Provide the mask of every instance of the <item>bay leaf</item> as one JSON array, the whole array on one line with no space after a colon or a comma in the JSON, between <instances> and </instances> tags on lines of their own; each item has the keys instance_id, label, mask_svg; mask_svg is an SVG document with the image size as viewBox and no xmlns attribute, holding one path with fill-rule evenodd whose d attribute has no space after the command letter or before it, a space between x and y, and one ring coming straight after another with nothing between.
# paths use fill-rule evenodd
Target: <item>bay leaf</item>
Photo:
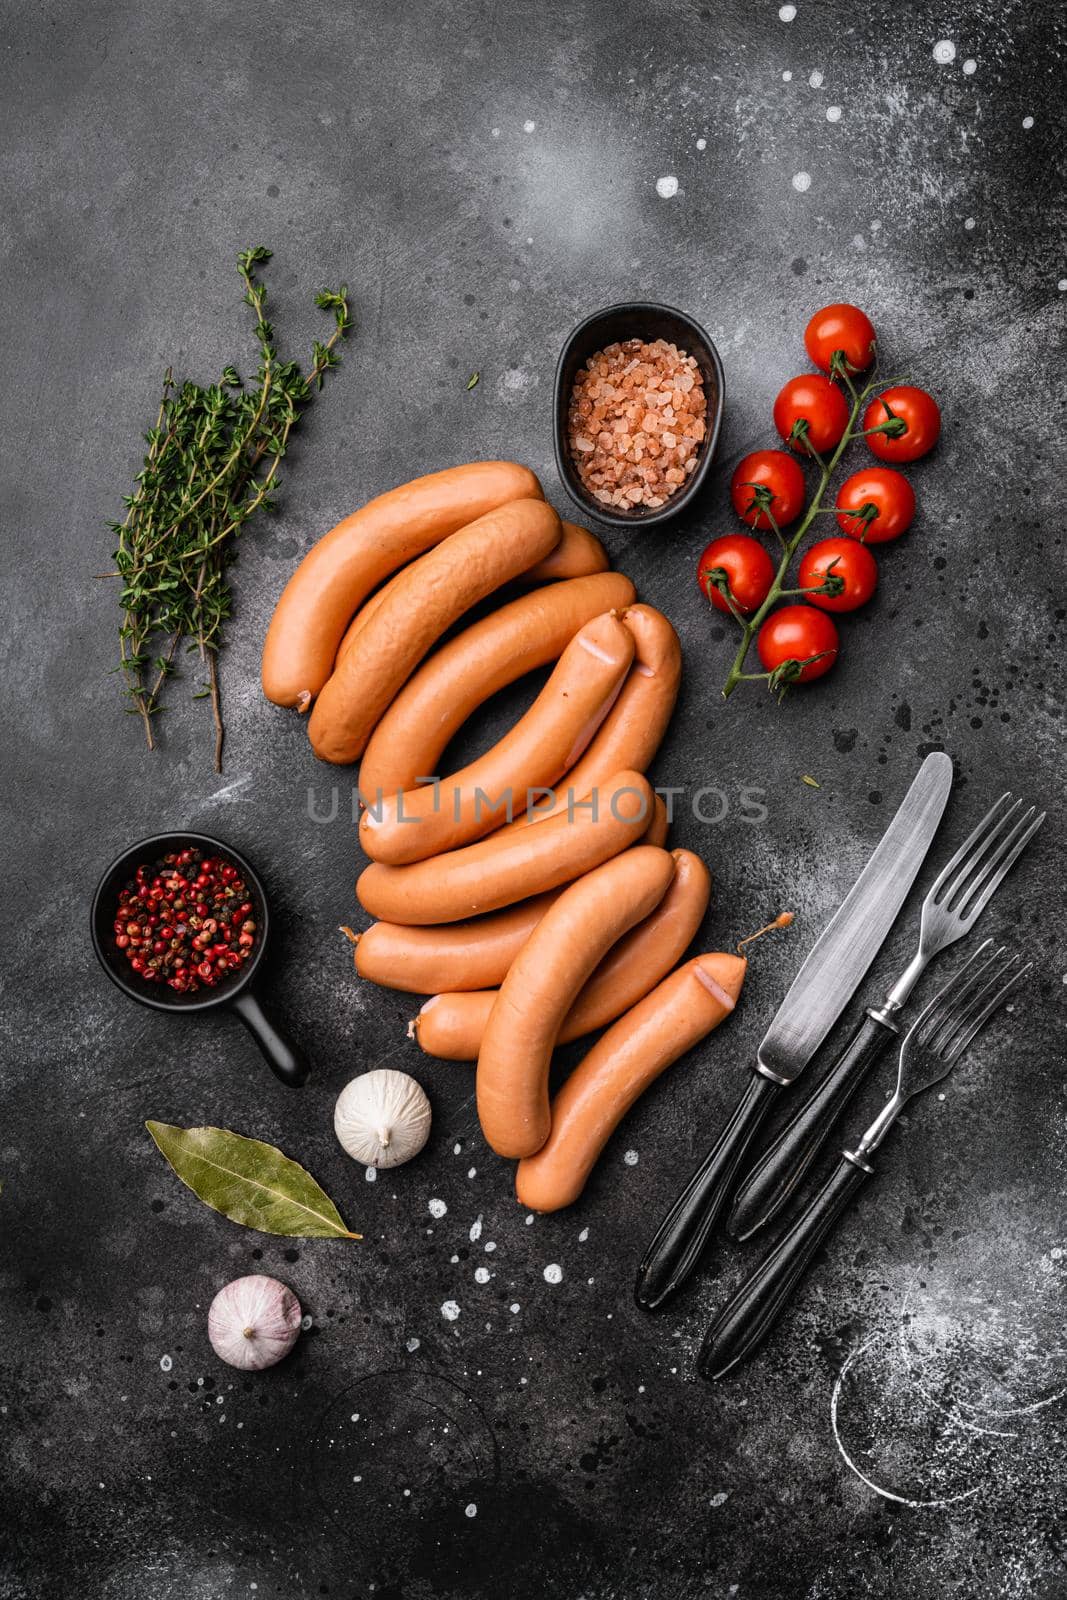
<instances>
[{"instance_id":1,"label":"bay leaf","mask_svg":"<svg viewBox=\"0 0 1067 1600\"><path fill-rule=\"evenodd\" d=\"M240 1225L271 1234L298 1237L362 1238L347 1229L332 1201L304 1168L270 1144L215 1127L183 1128L150 1120L145 1125L158 1148L179 1177L202 1202Z\"/></svg>"}]
</instances>

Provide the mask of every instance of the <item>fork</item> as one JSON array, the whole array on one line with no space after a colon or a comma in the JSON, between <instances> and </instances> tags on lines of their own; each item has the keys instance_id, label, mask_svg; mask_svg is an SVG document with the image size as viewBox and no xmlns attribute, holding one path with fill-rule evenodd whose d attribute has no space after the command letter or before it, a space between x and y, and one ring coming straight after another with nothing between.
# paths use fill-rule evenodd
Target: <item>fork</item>
<instances>
[{"instance_id":1,"label":"fork","mask_svg":"<svg viewBox=\"0 0 1067 1600\"><path fill-rule=\"evenodd\" d=\"M788 1299L829 1232L857 1191L876 1170L870 1161L909 1100L942 1080L991 1016L1032 970L1032 962L1019 967L1017 955L1004 960L1004 946L976 965L993 941L986 940L915 1020L901 1044L896 1089L853 1149L846 1149L824 1186L780 1239L713 1323L705 1338L697 1364L702 1377L720 1378L754 1351L776 1323Z\"/></svg>"},{"instance_id":2,"label":"fork","mask_svg":"<svg viewBox=\"0 0 1067 1600\"><path fill-rule=\"evenodd\" d=\"M1010 792L1001 796L940 873L923 902L918 949L878 1009L869 1009L841 1055L753 1167L737 1192L727 1226L728 1234L741 1242L775 1217L799 1187L833 1131L833 1127L878 1058L899 1030L896 1019L930 961L969 931L1011 867L1046 818L1032 806L1022 812L1022 800L1011 801Z\"/></svg>"}]
</instances>

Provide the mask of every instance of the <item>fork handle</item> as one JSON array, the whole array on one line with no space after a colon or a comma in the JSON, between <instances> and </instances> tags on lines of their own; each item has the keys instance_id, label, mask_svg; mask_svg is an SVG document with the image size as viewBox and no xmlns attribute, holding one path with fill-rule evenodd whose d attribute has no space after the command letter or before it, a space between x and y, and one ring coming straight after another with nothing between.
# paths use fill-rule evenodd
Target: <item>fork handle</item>
<instances>
[{"instance_id":1,"label":"fork handle","mask_svg":"<svg viewBox=\"0 0 1067 1600\"><path fill-rule=\"evenodd\" d=\"M781 1085L754 1070L719 1139L672 1206L648 1248L638 1270L634 1296L639 1307L653 1311L688 1279L701 1257L712 1230L725 1207L735 1175Z\"/></svg>"},{"instance_id":2,"label":"fork handle","mask_svg":"<svg viewBox=\"0 0 1067 1600\"><path fill-rule=\"evenodd\" d=\"M716 1380L754 1352L777 1322L785 1305L829 1232L858 1190L873 1173L874 1168L844 1154L827 1182L724 1308L707 1333L698 1360L698 1370L703 1377Z\"/></svg>"},{"instance_id":3,"label":"fork handle","mask_svg":"<svg viewBox=\"0 0 1067 1600\"><path fill-rule=\"evenodd\" d=\"M869 1010L836 1062L752 1168L738 1190L726 1231L735 1240L744 1241L778 1215L800 1186L833 1131L834 1124L857 1091L876 1059L898 1032L894 1023Z\"/></svg>"}]
</instances>

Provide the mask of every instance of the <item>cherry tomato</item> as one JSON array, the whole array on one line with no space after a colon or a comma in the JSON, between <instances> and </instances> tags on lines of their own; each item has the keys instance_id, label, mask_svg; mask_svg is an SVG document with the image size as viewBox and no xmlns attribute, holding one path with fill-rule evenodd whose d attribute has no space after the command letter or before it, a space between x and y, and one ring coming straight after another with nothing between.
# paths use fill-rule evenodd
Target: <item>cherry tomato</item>
<instances>
[{"instance_id":1,"label":"cherry tomato","mask_svg":"<svg viewBox=\"0 0 1067 1600\"><path fill-rule=\"evenodd\" d=\"M770 673L788 661L807 661L797 674L789 674L789 682L809 682L825 674L833 666L838 650L838 634L835 624L825 613L807 605L789 605L772 613L764 622L757 637L757 648L764 669ZM808 659L817 655L821 658L815 661Z\"/></svg>"},{"instance_id":2,"label":"cherry tomato","mask_svg":"<svg viewBox=\"0 0 1067 1600\"><path fill-rule=\"evenodd\" d=\"M878 569L874 556L865 545L852 538L836 536L817 542L804 553L798 568L798 588L809 589L819 585L830 575L842 581L843 587L836 595L809 593L806 597L810 603L824 610L835 612L852 611L866 603L874 593L878 579Z\"/></svg>"},{"instance_id":3,"label":"cherry tomato","mask_svg":"<svg viewBox=\"0 0 1067 1600\"><path fill-rule=\"evenodd\" d=\"M836 520L844 532L866 544L876 544L896 539L911 525L915 511L915 494L908 480L898 472L888 467L869 467L854 474L846 480L837 493L836 504L840 513L857 512L866 506L874 507L875 514L869 518L839 513Z\"/></svg>"},{"instance_id":4,"label":"cherry tomato","mask_svg":"<svg viewBox=\"0 0 1067 1600\"><path fill-rule=\"evenodd\" d=\"M863 417L863 428L870 429L888 421L891 415L903 420L904 428L897 437L884 433L867 434L867 443L873 454L881 460L892 462L906 462L916 460L929 452L938 441L941 425L940 410L935 400L926 392L913 386L902 385L888 388L871 401Z\"/></svg>"},{"instance_id":5,"label":"cherry tomato","mask_svg":"<svg viewBox=\"0 0 1067 1600\"><path fill-rule=\"evenodd\" d=\"M768 553L757 540L747 535L737 534L722 537L711 542L704 551L698 566L698 579L701 588L713 605L720 611L729 612L725 597L708 578L709 571L720 569L726 573L729 588L739 610L748 614L759 608L769 591L774 578L774 566Z\"/></svg>"},{"instance_id":6,"label":"cherry tomato","mask_svg":"<svg viewBox=\"0 0 1067 1600\"><path fill-rule=\"evenodd\" d=\"M849 406L841 390L823 374L807 374L789 380L775 399L773 411L774 423L781 437L799 454L808 454L805 438L816 452L821 453L834 449L844 433L849 420ZM807 426L796 438L791 438L795 426L802 421Z\"/></svg>"},{"instance_id":7,"label":"cherry tomato","mask_svg":"<svg viewBox=\"0 0 1067 1600\"><path fill-rule=\"evenodd\" d=\"M779 528L783 528L795 521L803 509L806 489L803 471L793 456L782 450L764 449L746 455L735 470L731 480L731 499L737 515L751 527L767 530L772 526L765 512L753 506L753 484L766 489L772 497L770 510Z\"/></svg>"},{"instance_id":8,"label":"cherry tomato","mask_svg":"<svg viewBox=\"0 0 1067 1600\"><path fill-rule=\"evenodd\" d=\"M835 303L822 308L813 315L805 329L804 340L807 353L813 364L826 373L831 372L834 354L840 351L850 372L864 372L871 364L875 356L876 334L872 323L863 311L849 303Z\"/></svg>"}]
</instances>

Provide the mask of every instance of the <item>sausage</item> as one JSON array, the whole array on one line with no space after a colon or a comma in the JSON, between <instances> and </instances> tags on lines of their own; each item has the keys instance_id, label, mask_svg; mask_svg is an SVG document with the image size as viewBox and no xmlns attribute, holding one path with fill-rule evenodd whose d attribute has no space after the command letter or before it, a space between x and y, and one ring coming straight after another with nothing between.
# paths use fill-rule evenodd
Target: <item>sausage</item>
<instances>
[{"instance_id":1,"label":"sausage","mask_svg":"<svg viewBox=\"0 0 1067 1600\"><path fill-rule=\"evenodd\" d=\"M501 461L472 463L424 476L373 499L317 541L293 573L278 602L267 631L262 662L262 687L267 698L280 705L305 707L332 674L338 645L350 619L363 600L388 574L463 527L509 501L544 497L534 473L519 464Z\"/></svg>"},{"instance_id":2,"label":"sausage","mask_svg":"<svg viewBox=\"0 0 1067 1600\"><path fill-rule=\"evenodd\" d=\"M500 830L486 839L430 860L397 867L372 862L357 881L357 896L365 911L376 919L416 926L452 922L493 911L572 881L633 844L645 829L652 805L652 791L646 779L634 771L622 771L585 802L563 812L537 830Z\"/></svg>"},{"instance_id":3,"label":"sausage","mask_svg":"<svg viewBox=\"0 0 1067 1600\"><path fill-rule=\"evenodd\" d=\"M679 961L697 932L707 907L711 885L710 874L701 859L685 849L673 852L674 874L667 892L654 911L611 949L582 988L562 1024L556 1042L562 1044L608 1025L648 993ZM496 995L490 989L438 993L426 1002L408 1031L426 1053L440 1059L472 1061L478 1056L482 1035Z\"/></svg>"},{"instance_id":4,"label":"sausage","mask_svg":"<svg viewBox=\"0 0 1067 1600\"><path fill-rule=\"evenodd\" d=\"M551 1107L551 1134L538 1152L518 1163L515 1194L522 1205L533 1211L551 1212L572 1204L580 1195L600 1153L623 1117L644 1091L671 1064L700 1041L732 1012L739 995L748 963L739 955L714 953L697 956L670 975L600 1037L560 1089Z\"/></svg>"},{"instance_id":5,"label":"sausage","mask_svg":"<svg viewBox=\"0 0 1067 1600\"><path fill-rule=\"evenodd\" d=\"M573 883L546 913L514 961L497 994L484 1031L476 1072L477 1110L483 1134L493 1150L505 1157L527 1157L542 1147L550 1132L548 1075L557 1034L578 991L607 951L664 897L675 866L668 853L644 845L617 856Z\"/></svg>"},{"instance_id":6,"label":"sausage","mask_svg":"<svg viewBox=\"0 0 1067 1600\"><path fill-rule=\"evenodd\" d=\"M522 577L522 582L570 579L606 571L609 566L609 558L601 542L589 530L563 520L561 541L555 550Z\"/></svg>"},{"instance_id":7,"label":"sausage","mask_svg":"<svg viewBox=\"0 0 1067 1600\"><path fill-rule=\"evenodd\" d=\"M576 632L596 615L629 606L635 597L632 582L618 573L605 573L545 587L512 602L468 628L431 655L399 693L372 734L359 768L360 794L365 804L374 804L377 796L411 790L419 779L435 774L445 746L470 714L495 692L558 657Z\"/></svg>"},{"instance_id":8,"label":"sausage","mask_svg":"<svg viewBox=\"0 0 1067 1600\"><path fill-rule=\"evenodd\" d=\"M372 731L388 704L434 643L469 607L549 553L560 540L558 515L540 499L514 500L454 533L404 572L367 623L320 692L310 718L309 733L314 751L322 759L340 764L353 761L361 754Z\"/></svg>"},{"instance_id":9,"label":"sausage","mask_svg":"<svg viewBox=\"0 0 1067 1600\"><path fill-rule=\"evenodd\" d=\"M426 995L443 985L450 991L480 990L500 984L515 956L560 891L553 890L500 912L469 921L442 926L410 927L388 922L376 922L362 934L354 936L356 973L387 988Z\"/></svg>"},{"instance_id":10,"label":"sausage","mask_svg":"<svg viewBox=\"0 0 1067 1600\"><path fill-rule=\"evenodd\" d=\"M347 653L356 636L375 613L382 602L390 595L416 563L411 563L392 576L388 581L375 591L357 611L347 627L337 651L335 667Z\"/></svg>"},{"instance_id":11,"label":"sausage","mask_svg":"<svg viewBox=\"0 0 1067 1600\"><path fill-rule=\"evenodd\" d=\"M654 795L652 818L641 842L662 848L666 847L669 831L669 818L666 805L659 793Z\"/></svg>"},{"instance_id":12,"label":"sausage","mask_svg":"<svg viewBox=\"0 0 1067 1600\"><path fill-rule=\"evenodd\" d=\"M599 540L587 530L563 520L561 542L546 558L520 575L522 584L569 579L601 573L608 569L608 556ZM374 593L356 613L343 636L337 652L337 661L343 658L355 637L369 619L390 590L403 574L399 573Z\"/></svg>"},{"instance_id":13,"label":"sausage","mask_svg":"<svg viewBox=\"0 0 1067 1600\"><path fill-rule=\"evenodd\" d=\"M479 839L526 807L529 792L556 783L580 756L613 705L634 655L634 637L610 612L586 624L568 645L544 688L524 716L487 753L437 783L383 797L364 811L359 828L360 844L372 859L396 865L418 861Z\"/></svg>"},{"instance_id":14,"label":"sausage","mask_svg":"<svg viewBox=\"0 0 1067 1600\"><path fill-rule=\"evenodd\" d=\"M611 773L623 766L644 772L651 763L668 726L680 685L682 659L678 636L667 618L650 606L639 604L628 607L621 618L635 636L635 662L617 701L580 762L568 774L566 783L543 805L537 805L511 825L519 829L544 820L567 808L568 798L587 795Z\"/></svg>"}]
</instances>

